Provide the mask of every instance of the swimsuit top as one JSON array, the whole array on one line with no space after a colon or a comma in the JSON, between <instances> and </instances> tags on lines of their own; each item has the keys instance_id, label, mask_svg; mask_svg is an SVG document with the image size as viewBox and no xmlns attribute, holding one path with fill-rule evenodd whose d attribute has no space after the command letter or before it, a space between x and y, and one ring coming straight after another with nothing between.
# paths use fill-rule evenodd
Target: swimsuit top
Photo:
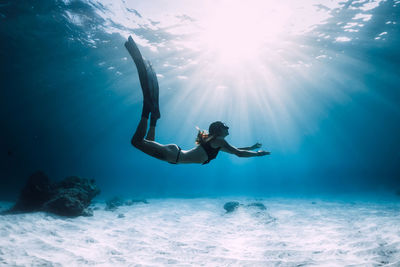
<instances>
[{"instance_id":1,"label":"swimsuit top","mask_svg":"<svg viewBox=\"0 0 400 267\"><path fill-rule=\"evenodd\" d=\"M210 141L206 142L204 142L200 143L200 144L207 154L208 155L208 159L204 162L203 161L203 165L208 163L213 159L215 159L220 149L220 147L218 148L213 148L210 143Z\"/></svg>"}]
</instances>

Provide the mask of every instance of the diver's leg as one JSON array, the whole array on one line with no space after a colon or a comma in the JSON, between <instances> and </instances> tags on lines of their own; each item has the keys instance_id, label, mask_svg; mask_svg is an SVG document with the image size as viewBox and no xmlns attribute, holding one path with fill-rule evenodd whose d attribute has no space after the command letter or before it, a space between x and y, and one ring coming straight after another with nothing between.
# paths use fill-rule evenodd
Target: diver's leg
<instances>
[{"instance_id":1,"label":"diver's leg","mask_svg":"<svg viewBox=\"0 0 400 267\"><path fill-rule=\"evenodd\" d=\"M150 62L148 60L144 60L136 44L133 40L131 36L129 36L128 40L125 44L125 46L134 61L138 71L140 82L142 88L144 101L143 104L142 117L148 118L151 111L150 128L146 138L147 140L154 141L155 139L155 129L157 120L160 118L159 105L159 89L157 77L152 67ZM147 128L147 119L146 124L143 137ZM141 123L139 123L138 130L140 127Z\"/></svg>"},{"instance_id":2,"label":"diver's leg","mask_svg":"<svg viewBox=\"0 0 400 267\"><path fill-rule=\"evenodd\" d=\"M153 141L149 141L145 139L142 140L142 141L135 144L136 145L134 146L143 152L151 156L161 160L173 163L177 163L176 161L179 150L178 146L173 144L171 145L163 145Z\"/></svg>"},{"instance_id":3,"label":"diver's leg","mask_svg":"<svg viewBox=\"0 0 400 267\"><path fill-rule=\"evenodd\" d=\"M149 132L148 130L147 135L145 139L151 141L155 141L155 126L151 126L149 129Z\"/></svg>"},{"instance_id":4,"label":"diver's leg","mask_svg":"<svg viewBox=\"0 0 400 267\"><path fill-rule=\"evenodd\" d=\"M143 141L146 134L147 128L148 117L144 116L142 116L140 121L134 134L131 140L131 144L136 147Z\"/></svg>"},{"instance_id":5,"label":"diver's leg","mask_svg":"<svg viewBox=\"0 0 400 267\"><path fill-rule=\"evenodd\" d=\"M143 139L146 133L148 121L148 117L142 116L137 128L131 140L131 144L143 152L158 159L166 161L172 161L176 152L174 152L175 147L173 145L169 145L165 146L150 140ZM153 128L153 134L155 131L155 127L150 127Z\"/></svg>"},{"instance_id":6,"label":"diver's leg","mask_svg":"<svg viewBox=\"0 0 400 267\"><path fill-rule=\"evenodd\" d=\"M150 121L150 125L149 130L146 137L146 140L153 141L155 140L155 131L157 120L157 118L153 116L153 113L152 113Z\"/></svg>"}]
</instances>

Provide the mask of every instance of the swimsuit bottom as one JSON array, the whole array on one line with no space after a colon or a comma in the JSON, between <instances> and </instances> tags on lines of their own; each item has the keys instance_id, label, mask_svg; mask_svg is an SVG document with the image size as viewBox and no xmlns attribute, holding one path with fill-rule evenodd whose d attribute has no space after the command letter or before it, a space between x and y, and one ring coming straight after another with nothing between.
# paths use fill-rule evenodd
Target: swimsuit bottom
<instances>
[{"instance_id":1,"label":"swimsuit bottom","mask_svg":"<svg viewBox=\"0 0 400 267\"><path fill-rule=\"evenodd\" d=\"M172 164L177 164L178 162L181 151L181 149L178 145L178 150L179 148L175 162L168 162Z\"/></svg>"}]
</instances>

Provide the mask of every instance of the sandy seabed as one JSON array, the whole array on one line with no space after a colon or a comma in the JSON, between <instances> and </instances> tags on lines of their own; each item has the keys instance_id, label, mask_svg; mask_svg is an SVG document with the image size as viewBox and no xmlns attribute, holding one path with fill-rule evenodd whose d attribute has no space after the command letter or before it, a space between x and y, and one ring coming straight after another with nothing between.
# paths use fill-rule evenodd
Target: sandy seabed
<instances>
[{"instance_id":1,"label":"sandy seabed","mask_svg":"<svg viewBox=\"0 0 400 267\"><path fill-rule=\"evenodd\" d=\"M113 212L104 210L105 203L95 203L94 217L64 218L40 212L36 213L0 216L0 266L83 266L87 265L110 266L163 266L167 265L186 266L400 266L400 202L355 202L297 199L208 198L195 199L150 199L148 204L137 204L130 206L124 206ZM225 213L223 206L225 202L233 200L246 204L258 201L266 206L267 210L242 206L232 213ZM4 210L12 204L3 202L0 209Z\"/></svg>"}]
</instances>

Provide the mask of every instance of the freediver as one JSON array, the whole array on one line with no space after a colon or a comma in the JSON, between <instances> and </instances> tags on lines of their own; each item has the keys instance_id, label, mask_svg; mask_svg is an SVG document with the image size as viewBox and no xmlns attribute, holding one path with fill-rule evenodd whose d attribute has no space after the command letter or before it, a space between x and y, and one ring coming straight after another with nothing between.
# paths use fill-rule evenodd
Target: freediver
<instances>
[{"instance_id":1,"label":"freediver","mask_svg":"<svg viewBox=\"0 0 400 267\"><path fill-rule=\"evenodd\" d=\"M143 106L141 119L131 140L131 144L143 152L153 157L173 164L184 163L197 163L206 164L216 157L220 150L241 157L269 156L270 152L261 150L257 151L250 151L260 148L261 144L257 143L250 147L237 148L229 144L224 138L229 135L228 129L230 128L220 121L217 121L210 124L208 132L203 130L199 130L196 140L196 146L189 150L183 150L175 144L162 145L162 144L155 142L155 130L157 121L160 117L159 104L158 98L159 94L159 88L157 78L150 62L143 58L137 46L130 35L125 45L136 65L138 72L141 86L143 93ZM149 130L147 133L148 120L151 113Z\"/></svg>"}]
</instances>

